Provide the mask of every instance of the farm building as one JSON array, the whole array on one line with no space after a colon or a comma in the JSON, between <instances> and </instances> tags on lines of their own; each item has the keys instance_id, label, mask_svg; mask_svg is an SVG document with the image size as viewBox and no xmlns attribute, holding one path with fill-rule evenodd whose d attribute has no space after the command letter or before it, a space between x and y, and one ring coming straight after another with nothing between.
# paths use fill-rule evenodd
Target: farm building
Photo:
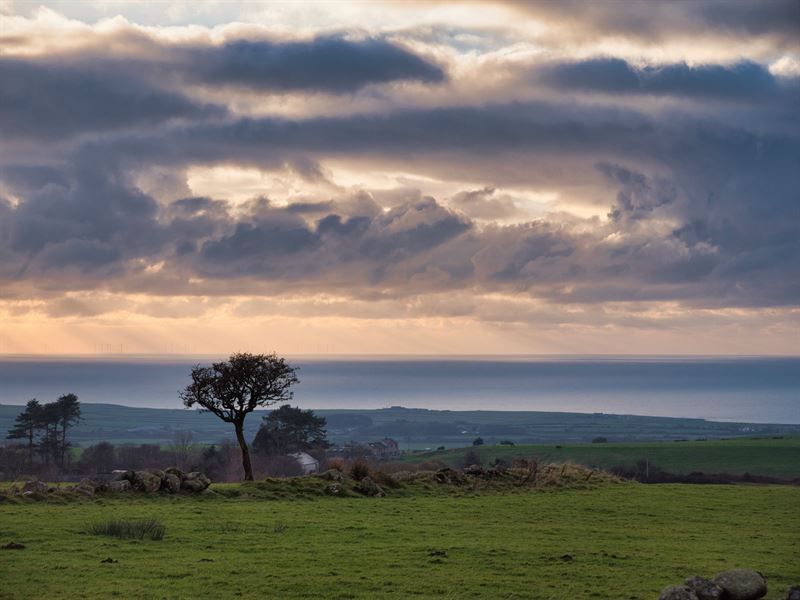
<instances>
[{"instance_id":1,"label":"farm building","mask_svg":"<svg viewBox=\"0 0 800 600\"><path fill-rule=\"evenodd\" d=\"M319 469L319 461L310 455L304 452L298 452L287 455L293 458L298 462L302 469L303 474L308 474L317 472Z\"/></svg>"}]
</instances>

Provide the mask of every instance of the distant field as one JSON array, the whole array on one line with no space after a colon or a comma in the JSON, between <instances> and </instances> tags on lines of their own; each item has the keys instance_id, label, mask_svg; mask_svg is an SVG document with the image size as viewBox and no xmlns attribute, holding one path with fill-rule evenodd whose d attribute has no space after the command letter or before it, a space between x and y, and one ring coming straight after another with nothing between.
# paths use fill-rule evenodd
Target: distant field
<instances>
[{"instance_id":1,"label":"distant field","mask_svg":"<svg viewBox=\"0 0 800 600\"><path fill-rule=\"evenodd\" d=\"M709 575L735 566L761 570L770 582L769 600L778 600L789 585L797 583L800 545L800 489L783 486L716 486L615 484L589 490L531 491L480 494L454 497L328 498L270 501L245 499L169 497L86 501L61 504L26 502L0 505L0 541L25 543L24 551L0 551L0 598L26 600L53 598L126 598L159 599L222 598L448 599L479 598L573 600L580 598L651 600L662 587L693 574ZM84 533L89 522L118 516L157 517L167 525L163 541L123 541ZM242 486L223 486L228 493ZM107 557L119 562L102 564Z\"/></svg>"},{"instance_id":2,"label":"distant field","mask_svg":"<svg viewBox=\"0 0 800 600\"><path fill-rule=\"evenodd\" d=\"M800 478L800 436L782 439L748 439L617 444L612 443L555 445L481 446L436 452L411 454L403 457L402 462L415 463L430 460L440 460L450 465L461 465L467 452L472 450L478 453L485 465L492 464L496 458L507 459L536 457L543 462L561 463L569 460L586 466L608 469L618 466L633 466L639 459L647 459L649 463L671 473L682 474L698 471L707 473L754 474L765 475L790 479Z\"/></svg>"},{"instance_id":3,"label":"distant field","mask_svg":"<svg viewBox=\"0 0 800 600\"><path fill-rule=\"evenodd\" d=\"M614 441L632 441L647 442L657 440L735 437L744 436L800 435L800 425L780 425L714 422L705 420L622 415L524 411L457 411L414 409L393 407L379 410L318 410L318 414L327 418L329 439L338 445L351 440L362 442L389 437L396 439L404 450L429 448L467 446L479 435L489 443L509 440L517 444L587 442L599 435ZM176 399L176 409L135 408L110 404L83 404L83 419L70 433L75 445L87 446L103 440L119 444L171 444L177 431L191 430L198 442L210 444L233 439L232 428L212 415L180 408ZM0 405L0 437L9 429L22 407L15 405ZM246 420L246 435L252 440L266 411L257 411Z\"/></svg>"}]
</instances>

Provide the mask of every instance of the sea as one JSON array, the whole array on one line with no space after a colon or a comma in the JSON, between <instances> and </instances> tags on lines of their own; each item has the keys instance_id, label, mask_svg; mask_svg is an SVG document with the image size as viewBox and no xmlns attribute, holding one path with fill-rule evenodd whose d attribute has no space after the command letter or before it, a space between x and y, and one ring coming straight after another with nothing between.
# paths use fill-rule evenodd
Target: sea
<instances>
[{"instance_id":1,"label":"sea","mask_svg":"<svg viewBox=\"0 0 800 600\"><path fill-rule=\"evenodd\" d=\"M517 356L511 357L286 357L300 371L293 403L305 408L381 408L395 406L448 410L554 411L700 418L718 421L788 424L800 424L800 357L746 357ZM33 397L45 402L72 391L85 403L110 403L138 407L181 408L178 392L188 383L191 366L210 363L220 357L118 356L68 357L0 356L0 404L23 404Z\"/></svg>"}]
</instances>

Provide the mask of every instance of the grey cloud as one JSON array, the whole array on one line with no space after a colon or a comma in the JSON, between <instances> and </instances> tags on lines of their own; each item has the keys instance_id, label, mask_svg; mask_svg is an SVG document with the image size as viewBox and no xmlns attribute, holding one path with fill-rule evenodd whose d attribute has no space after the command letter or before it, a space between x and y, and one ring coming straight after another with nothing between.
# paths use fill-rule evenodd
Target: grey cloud
<instances>
[{"instance_id":1,"label":"grey cloud","mask_svg":"<svg viewBox=\"0 0 800 600\"><path fill-rule=\"evenodd\" d=\"M198 119L223 116L228 111L221 107L195 102L181 94L163 90L125 74L123 65L118 65L117 70L96 72L88 68L72 67L63 64L9 59L0 59L0 132L6 137L27 137L53 139L95 131L156 124L174 118Z\"/></svg>"},{"instance_id":2,"label":"grey cloud","mask_svg":"<svg viewBox=\"0 0 800 600\"><path fill-rule=\"evenodd\" d=\"M435 83L444 81L444 73L441 68L410 52L383 39L373 38L352 41L336 37L323 37L308 41L276 43L261 41L239 40L217 47L197 47L183 50L184 72L188 78L207 84L232 84L260 90L279 91L301 90L339 93L352 92L366 85L407 79Z\"/></svg>"},{"instance_id":3,"label":"grey cloud","mask_svg":"<svg viewBox=\"0 0 800 600\"><path fill-rule=\"evenodd\" d=\"M537 70L538 77L545 82L560 88L616 94L644 94L754 101L782 100L794 103L800 101L800 86L796 80L782 80L772 75L767 68L754 62L744 61L731 65L704 65L690 66L684 63L638 68L621 59L609 58L596 58L579 62L561 63L545 66Z\"/></svg>"}]
</instances>

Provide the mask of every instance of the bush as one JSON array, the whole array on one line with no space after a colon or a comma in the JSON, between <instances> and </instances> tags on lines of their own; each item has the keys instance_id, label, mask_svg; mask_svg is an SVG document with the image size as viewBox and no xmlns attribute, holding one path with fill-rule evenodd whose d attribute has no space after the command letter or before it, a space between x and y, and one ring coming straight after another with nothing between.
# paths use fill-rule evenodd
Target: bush
<instances>
[{"instance_id":1,"label":"bush","mask_svg":"<svg viewBox=\"0 0 800 600\"><path fill-rule=\"evenodd\" d=\"M515 443L509 440L503 440L499 442L499 445L514 446L515 446Z\"/></svg>"},{"instance_id":2,"label":"bush","mask_svg":"<svg viewBox=\"0 0 800 600\"><path fill-rule=\"evenodd\" d=\"M353 479L359 481L365 477L369 476L370 472L369 465L365 460L361 459L356 459L353 463L351 467L350 474Z\"/></svg>"},{"instance_id":3,"label":"bush","mask_svg":"<svg viewBox=\"0 0 800 600\"><path fill-rule=\"evenodd\" d=\"M336 470L340 472L344 472L345 468L345 462L343 458L339 457L334 457L326 459L326 469L331 470Z\"/></svg>"},{"instance_id":4,"label":"bush","mask_svg":"<svg viewBox=\"0 0 800 600\"><path fill-rule=\"evenodd\" d=\"M591 441L591 443L608 443L608 439L607 438L602 436L594 437Z\"/></svg>"},{"instance_id":5,"label":"bush","mask_svg":"<svg viewBox=\"0 0 800 600\"><path fill-rule=\"evenodd\" d=\"M478 437L473 440L472 446L479 446L484 444L484 441L482 437Z\"/></svg>"},{"instance_id":6,"label":"bush","mask_svg":"<svg viewBox=\"0 0 800 600\"><path fill-rule=\"evenodd\" d=\"M482 466L482 461L479 455L473 450L469 450L464 456L462 463L462 467L464 468L475 465Z\"/></svg>"},{"instance_id":7,"label":"bush","mask_svg":"<svg viewBox=\"0 0 800 600\"><path fill-rule=\"evenodd\" d=\"M375 482L382 486L389 488L396 488L401 487L399 483L391 474L386 472L382 470L376 470L378 471L373 471L372 476Z\"/></svg>"},{"instance_id":8,"label":"bush","mask_svg":"<svg viewBox=\"0 0 800 600\"><path fill-rule=\"evenodd\" d=\"M156 519L152 518L148 519L111 519L106 521L93 523L88 527L88 532L93 535L103 535L125 539L143 539L148 538L155 541L162 540L165 533L165 525Z\"/></svg>"}]
</instances>

